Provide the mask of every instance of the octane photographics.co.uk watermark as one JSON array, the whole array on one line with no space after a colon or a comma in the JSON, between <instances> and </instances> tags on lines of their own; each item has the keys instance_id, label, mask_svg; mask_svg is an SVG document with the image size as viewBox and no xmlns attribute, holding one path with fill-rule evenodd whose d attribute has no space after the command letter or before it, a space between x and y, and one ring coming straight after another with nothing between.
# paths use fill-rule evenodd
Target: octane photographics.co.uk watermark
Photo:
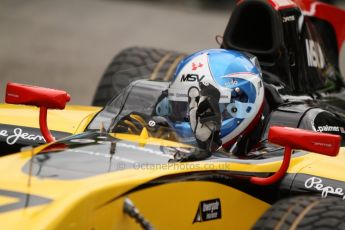
<instances>
[{"instance_id":1,"label":"octane photographics.co.uk watermark","mask_svg":"<svg viewBox=\"0 0 345 230\"><path fill-rule=\"evenodd\" d=\"M213 163L179 163L159 164L139 163L135 163L133 168L135 169L148 170L202 170L200 169L209 170L230 170L230 165L226 163L215 164Z\"/></svg>"}]
</instances>

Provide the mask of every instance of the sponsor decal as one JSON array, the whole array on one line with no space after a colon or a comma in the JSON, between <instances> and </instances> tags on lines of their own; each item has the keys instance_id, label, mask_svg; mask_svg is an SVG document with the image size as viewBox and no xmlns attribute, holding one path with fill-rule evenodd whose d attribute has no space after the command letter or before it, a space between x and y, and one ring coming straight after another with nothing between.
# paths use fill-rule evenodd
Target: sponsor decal
<instances>
[{"instance_id":1,"label":"sponsor decal","mask_svg":"<svg viewBox=\"0 0 345 230\"><path fill-rule=\"evenodd\" d=\"M7 96L17 98L19 98L19 95L18 94L8 93L7 92Z\"/></svg>"},{"instance_id":2,"label":"sponsor decal","mask_svg":"<svg viewBox=\"0 0 345 230\"><path fill-rule=\"evenodd\" d=\"M40 135L36 135L28 133L29 132L24 132L23 129L17 127L12 130L5 129L1 130L0 131L0 137L4 137L7 144L9 145L13 145L17 143L19 139L20 140L24 140L29 141L40 142L45 141L44 137Z\"/></svg>"},{"instance_id":3,"label":"sponsor decal","mask_svg":"<svg viewBox=\"0 0 345 230\"><path fill-rule=\"evenodd\" d=\"M197 64L193 62L192 65L192 70L194 71L198 69L199 68L203 67L203 64L199 62L198 64Z\"/></svg>"},{"instance_id":4,"label":"sponsor decal","mask_svg":"<svg viewBox=\"0 0 345 230\"><path fill-rule=\"evenodd\" d=\"M305 41L306 45L306 49L308 66L322 69L325 67L325 60L321 47L319 43L310 39L306 39Z\"/></svg>"},{"instance_id":5,"label":"sponsor decal","mask_svg":"<svg viewBox=\"0 0 345 230\"><path fill-rule=\"evenodd\" d=\"M156 122L152 120L151 120L148 122L148 126L153 127L156 125Z\"/></svg>"},{"instance_id":6,"label":"sponsor decal","mask_svg":"<svg viewBox=\"0 0 345 230\"><path fill-rule=\"evenodd\" d=\"M73 139L69 141L73 143L77 143L86 144L93 143L96 141L92 139L88 139L84 138L86 139Z\"/></svg>"},{"instance_id":7,"label":"sponsor decal","mask_svg":"<svg viewBox=\"0 0 345 230\"><path fill-rule=\"evenodd\" d=\"M188 97L188 95L183 93L169 93L169 98L184 98Z\"/></svg>"},{"instance_id":8,"label":"sponsor decal","mask_svg":"<svg viewBox=\"0 0 345 230\"><path fill-rule=\"evenodd\" d=\"M221 204L220 199L211 199L213 200L201 201L198 207L198 209L194 219L193 223L197 222L201 222L218 219L221 219Z\"/></svg>"},{"instance_id":9,"label":"sponsor decal","mask_svg":"<svg viewBox=\"0 0 345 230\"><path fill-rule=\"evenodd\" d=\"M308 189L313 189L321 193L322 198L326 198L329 194L334 195L341 196L344 201L345 199L345 193L344 189L340 187L336 187L331 185L326 185L324 184L322 179L317 177L311 177L307 179L304 184L304 187Z\"/></svg>"},{"instance_id":10,"label":"sponsor decal","mask_svg":"<svg viewBox=\"0 0 345 230\"><path fill-rule=\"evenodd\" d=\"M183 74L181 78L181 82L193 82L197 81L198 82L202 81L205 77L205 75L200 76L197 74Z\"/></svg>"},{"instance_id":11,"label":"sponsor decal","mask_svg":"<svg viewBox=\"0 0 345 230\"><path fill-rule=\"evenodd\" d=\"M257 95L259 96L260 95L260 91L262 87L262 81L259 81L257 87L258 90Z\"/></svg>"},{"instance_id":12,"label":"sponsor decal","mask_svg":"<svg viewBox=\"0 0 345 230\"><path fill-rule=\"evenodd\" d=\"M237 80L232 78L229 82L225 82L225 87L227 87L231 88L239 83L238 82Z\"/></svg>"},{"instance_id":13,"label":"sponsor decal","mask_svg":"<svg viewBox=\"0 0 345 230\"><path fill-rule=\"evenodd\" d=\"M331 148L333 147L333 145L329 143L316 142L312 142L314 145L319 146Z\"/></svg>"},{"instance_id":14,"label":"sponsor decal","mask_svg":"<svg viewBox=\"0 0 345 230\"><path fill-rule=\"evenodd\" d=\"M293 21L295 21L295 17L296 16L293 15L289 16L283 17L283 23Z\"/></svg>"},{"instance_id":15,"label":"sponsor decal","mask_svg":"<svg viewBox=\"0 0 345 230\"><path fill-rule=\"evenodd\" d=\"M316 131L321 132L338 132L345 133L345 131L343 127L335 126L323 125L325 126L318 126L316 127Z\"/></svg>"}]
</instances>

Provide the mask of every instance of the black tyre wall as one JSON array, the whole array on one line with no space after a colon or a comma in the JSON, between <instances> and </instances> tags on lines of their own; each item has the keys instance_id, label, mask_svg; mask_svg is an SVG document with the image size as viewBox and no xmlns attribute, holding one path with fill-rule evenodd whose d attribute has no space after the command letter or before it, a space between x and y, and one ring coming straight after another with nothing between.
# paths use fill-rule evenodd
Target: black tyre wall
<instances>
[{"instance_id":1,"label":"black tyre wall","mask_svg":"<svg viewBox=\"0 0 345 230\"><path fill-rule=\"evenodd\" d=\"M308 230L323 229L345 229L345 200L336 197L324 198L312 196L302 196L300 197L295 197L280 201L273 205L258 221L253 228L255 230L290 229Z\"/></svg>"},{"instance_id":2,"label":"black tyre wall","mask_svg":"<svg viewBox=\"0 0 345 230\"><path fill-rule=\"evenodd\" d=\"M156 80L169 81L173 75L177 65L186 55L175 51L171 51L160 49L137 47L131 47L122 51L115 56L104 72L99 83L93 100L92 105L97 106L105 106L108 101L119 94L121 90L134 80L146 78L152 80Z\"/></svg>"}]
</instances>

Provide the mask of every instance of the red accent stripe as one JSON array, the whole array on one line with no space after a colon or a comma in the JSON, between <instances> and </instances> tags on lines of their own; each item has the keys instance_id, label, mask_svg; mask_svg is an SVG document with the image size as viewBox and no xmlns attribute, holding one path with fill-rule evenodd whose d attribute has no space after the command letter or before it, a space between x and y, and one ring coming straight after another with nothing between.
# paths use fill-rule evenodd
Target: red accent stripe
<instances>
[{"instance_id":1,"label":"red accent stripe","mask_svg":"<svg viewBox=\"0 0 345 230\"><path fill-rule=\"evenodd\" d=\"M304 14L312 14L308 16L310 16L318 18L324 20L328 22L332 25L334 29L336 34L338 47L338 51L340 51L342 45L345 40L345 11L341 9L331 5L319 2L317 2L314 0L295 0L295 1L300 7L304 12Z\"/></svg>"},{"instance_id":2,"label":"red accent stripe","mask_svg":"<svg viewBox=\"0 0 345 230\"><path fill-rule=\"evenodd\" d=\"M256 74L254 74L251 72L235 72L237 73L232 73L224 76L222 77L233 76L245 74L252 75L256 76Z\"/></svg>"},{"instance_id":3,"label":"red accent stripe","mask_svg":"<svg viewBox=\"0 0 345 230\"><path fill-rule=\"evenodd\" d=\"M275 9L276 10L282 10L284 9L297 7L297 6L293 1L289 0L268 0L268 1Z\"/></svg>"},{"instance_id":4,"label":"red accent stripe","mask_svg":"<svg viewBox=\"0 0 345 230\"><path fill-rule=\"evenodd\" d=\"M253 120L248 126L245 130L232 140L222 145L225 149L229 149L235 142L238 137L242 135L245 135L253 131L256 126L261 118L263 111L264 107L264 103L265 99L264 99L262 104L259 110L259 111L256 116Z\"/></svg>"}]
</instances>

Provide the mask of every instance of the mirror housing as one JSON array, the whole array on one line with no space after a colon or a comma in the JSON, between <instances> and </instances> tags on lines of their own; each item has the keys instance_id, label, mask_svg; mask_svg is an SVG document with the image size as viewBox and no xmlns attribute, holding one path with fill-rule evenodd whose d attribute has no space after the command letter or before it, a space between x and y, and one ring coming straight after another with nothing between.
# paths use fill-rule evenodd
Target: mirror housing
<instances>
[{"instance_id":1,"label":"mirror housing","mask_svg":"<svg viewBox=\"0 0 345 230\"><path fill-rule=\"evenodd\" d=\"M288 169L290 162L292 153L292 149L299 149L313 152L329 156L337 156L340 148L341 136L332 134L322 133L311 131L295 128L286 127L272 126L269 130L268 140L272 143L284 146L285 148L283 161L279 170L272 175L268 177L264 178L258 177L251 177L250 180L252 183L260 185L269 185L274 183L280 180L286 173Z\"/></svg>"},{"instance_id":2,"label":"mirror housing","mask_svg":"<svg viewBox=\"0 0 345 230\"><path fill-rule=\"evenodd\" d=\"M337 156L340 147L341 137L342 136L330 134L311 131L294 128L286 127L272 126L269 131L268 140L272 143L277 144L283 146L289 146L293 149L299 149L312 152L318 153L324 155L333 156Z\"/></svg>"},{"instance_id":3,"label":"mirror housing","mask_svg":"<svg viewBox=\"0 0 345 230\"><path fill-rule=\"evenodd\" d=\"M64 109L68 101L70 101L70 95L64 91L40 87L33 86L14 83L8 83L6 89L5 102L11 104L18 104L36 106L40 108L40 114L39 119L40 129L43 136L47 142L51 142L55 141L55 139L50 132L47 126L47 109Z\"/></svg>"},{"instance_id":4,"label":"mirror housing","mask_svg":"<svg viewBox=\"0 0 345 230\"><path fill-rule=\"evenodd\" d=\"M70 101L70 95L65 92L65 91L47 88L33 86L15 83L8 83L6 89L6 93L5 102L11 104L18 104L35 106L40 107L44 106L49 109L64 109L67 102Z\"/></svg>"}]
</instances>

